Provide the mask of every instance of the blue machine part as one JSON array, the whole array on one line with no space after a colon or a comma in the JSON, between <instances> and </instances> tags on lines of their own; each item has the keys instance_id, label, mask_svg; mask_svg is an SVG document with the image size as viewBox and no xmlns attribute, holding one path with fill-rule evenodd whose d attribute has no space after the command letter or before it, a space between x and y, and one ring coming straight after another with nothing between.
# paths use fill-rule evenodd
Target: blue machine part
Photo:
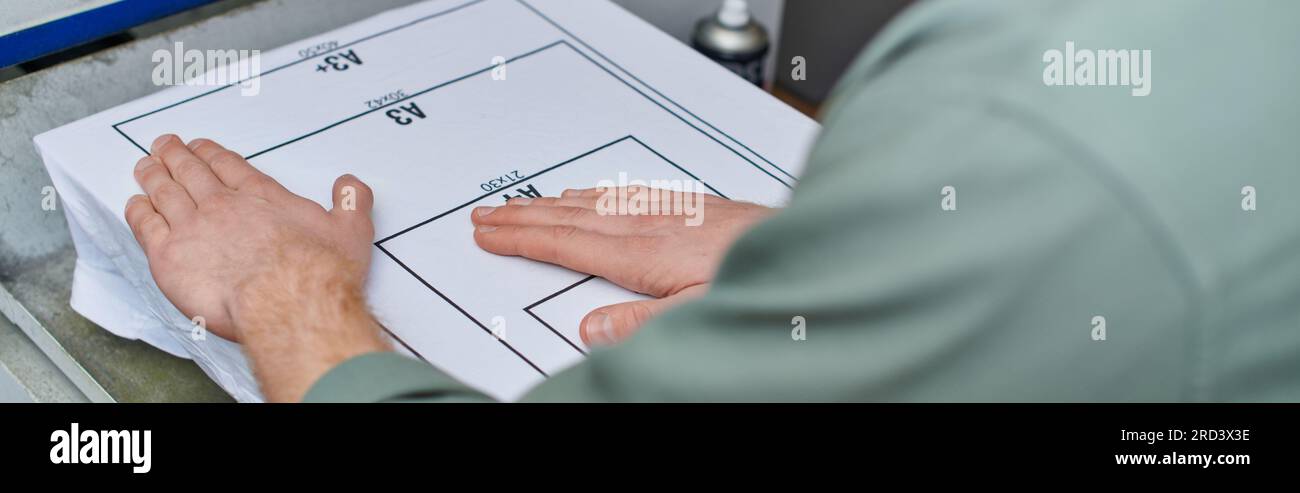
<instances>
[{"instance_id":1,"label":"blue machine part","mask_svg":"<svg viewBox=\"0 0 1300 493\"><path fill-rule=\"evenodd\" d=\"M0 68L8 67L102 38L160 18L211 3L217 0L118 0L74 12L65 15L57 15L53 18L0 36Z\"/></svg>"}]
</instances>

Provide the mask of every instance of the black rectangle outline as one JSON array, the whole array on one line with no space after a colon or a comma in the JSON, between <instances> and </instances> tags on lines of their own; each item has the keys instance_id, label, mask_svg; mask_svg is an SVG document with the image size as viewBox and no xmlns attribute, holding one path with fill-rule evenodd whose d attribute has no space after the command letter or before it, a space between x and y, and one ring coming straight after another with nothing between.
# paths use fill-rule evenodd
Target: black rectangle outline
<instances>
[{"instance_id":1,"label":"black rectangle outline","mask_svg":"<svg viewBox=\"0 0 1300 493\"><path fill-rule=\"evenodd\" d=\"M114 130L144 154L150 153L121 130L120 126L238 85L253 78L266 76L291 66L350 47L465 8L488 0L473 0L369 35L338 46L333 49L285 63L261 73L132 117L112 125ZM514 0L605 61L662 98L746 150L794 181L799 181L796 177L726 132L718 128L656 89L620 65L524 0ZM792 188L791 184L779 178L736 150L674 112L566 41L560 40L566 45L629 87L686 124L735 154L753 166L788 188ZM246 156L249 159L367 114L372 111L352 116L311 133ZM378 109L398 103L450 83L458 81L454 79L416 94L392 102ZM521 58L550 47L554 44L514 57ZM464 76L468 77L490 70L493 66Z\"/></svg>"},{"instance_id":2,"label":"black rectangle outline","mask_svg":"<svg viewBox=\"0 0 1300 493\"><path fill-rule=\"evenodd\" d=\"M473 0L357 39L321 53L282 64L255 76L240 80L121 121L112 125L112 129L147 156L148 151L121 130L119 126L166 110L238 85L255 77L264 77L288 67L353 46L443 15L458 11L487 0ZM624 68L524 0L515 0L567 36L573 39L608 63L686 113L756 156L796 182L796 177L733 137L687 109ZM736 155L787 188L794 188L788 183L670 109L565 40L562 39L508 59L506 64L533 55L562 44L580 55L657 106ZM341 120L314 131L244 157L251 160L261 155L307 138L361 117L493 69L495 64L438 84L405 97ZM492 332L427 283L382 246L383 242L410 231L443 215L439 215L391 235L374 243L384 254L472 321L490 334ZM630 138L721 196L727 197L694 175L633 136L629 135L532 175L529 179L607 147ZM542 375L549 376L506 342L498 337L499 341ZM422 360L428 361L393 332L384 327L384 331Z\"/></svg>"},{"instance_id":3,"label":"black rectangle outline","mask_svg":"<svg viewBox=\"0 0 1300 493\"><path fill-rule=\"evenodd\" d=\"M353 46L358 44L411 26L485 1L486 0L472 0L466 3L410 21L400 25L359 38L326 51L321 52L314 55L297 59L278 66L254 76L249 77L173 103L124 120L113 125L115 129L119 126L192 101L235 86L253 78L265 77L282 69ZM118 132L139 149L147 154L148 152L119 130Z\"/></svg>"},{"instance_id":4,"label":"black rectangle outline","mask_svg":"<svg viewBox=\"0 0 1300 493\"><path fill-rule=\"evenodd\" d=\"M539 300L523 308L522 310L563 340L570 346L585 356L587 352L552 326L539 316L532 311L532 309L597 277L598 276L590 275L564 288L546 296Z\"/></svg>"},{"instance_id":5,"label":"black rectangle outline","mask_svg":"<svg viewBox=\"0 0 1300 493\"><path fill-rule=\"evenodd\" d=\"M382 245L386 242L469 206L483 199L501 192L500 189L478 195L473 199L375 242L376 247L410 275L476 325L497 340L533 368L544 376L549 376L535 364L506 341L498 337L488 327L471 315L462 307L432 285ZM627 135L529 175L511 185L520 185L563 166L574 162L630 139L667 163L706 187L715 194L724 198L729 198L688 170L679 165L649 146L633 135ZM532 316L553 333L581 353L586 353L562 334L529 310L578 284L574 284L524 308L525 312ZM410 350L411 348L390 332L390 334Z\"/></svg>"}]
</instances>

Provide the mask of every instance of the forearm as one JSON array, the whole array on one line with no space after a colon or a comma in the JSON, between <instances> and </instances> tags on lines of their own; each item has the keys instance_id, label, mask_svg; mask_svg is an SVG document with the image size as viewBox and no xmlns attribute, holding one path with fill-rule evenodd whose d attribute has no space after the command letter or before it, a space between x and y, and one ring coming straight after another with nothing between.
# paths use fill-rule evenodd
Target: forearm
<instances>
[{"instance_id":1,"label":"forearm","mask_svg":"<svg viewBox=\"0 0 1300 493\"><path fill-rule=\"evenodd\" d=\"M341 257L323 251L310 254L299 252L280 256L273 270L241 287L238 299L230 311L263 392L269 401L299 401L313 383L332 368L360 354L391 350L380 334L380 327L367 308L362 290L362 281Z\"/></svg>"}]
</instances>

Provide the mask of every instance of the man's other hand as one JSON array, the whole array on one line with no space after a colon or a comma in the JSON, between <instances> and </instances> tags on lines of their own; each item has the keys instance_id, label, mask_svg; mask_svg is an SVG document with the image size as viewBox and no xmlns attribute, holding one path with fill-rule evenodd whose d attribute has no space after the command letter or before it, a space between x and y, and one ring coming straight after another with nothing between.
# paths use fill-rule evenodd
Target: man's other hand
<instances>
[{"instance_id":1,"label":"man's other hand","mask_svg":"<svg viewBox=\"0 0 1300 493\"><path fill-rule=\"evenodd\" d=\"M770 208L704 194L679 194L657 189L631 187L566 190L561 197L515 198L500 207L478 207L471 214L477 245L491 253L524 257L559 265L580 272L600 276L622 287L652 296L657 299L622 303L596 309L583 318L579 334L588 345L609 345L627 338L651 318L677 304L705 293L728 248L746 230L772 213ZM650 213L639 213L631 201L661 201ZM663 203L693 204L699 221L682 214L681 207Z\"/></svg>"}]
</instances>

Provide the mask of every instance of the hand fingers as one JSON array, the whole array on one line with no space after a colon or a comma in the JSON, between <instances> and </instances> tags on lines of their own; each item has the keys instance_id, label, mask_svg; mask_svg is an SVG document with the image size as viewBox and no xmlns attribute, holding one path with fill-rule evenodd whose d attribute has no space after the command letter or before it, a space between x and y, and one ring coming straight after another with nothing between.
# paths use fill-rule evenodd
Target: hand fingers
<instances>
[{"instance_id":1,"label":"hand fingers","mask_svg":"<svg viewBox=\"0 0 1300 493\"><path fill-rule=\"evenodd\" d=\"M594 209L605 215L627 215L631 216L648 215L660 216L681 214L692 215L702 211L704 205L720 206L730 203L728 200L700 192L684 192L638 186L619 188L608 188L602 187L578 190L565 190L561 197L566 200L594 200Z\"/></svg>"},{"instance_id":2,"label":"hand fingers","mask_svg":"<svg viewBox=\"0 0 1300 493\"><path fill-rule=\"evenodd\" d=\"M620 202L625 202L631 199L643 200L649 202L657 202L685 200L695 200L686 196L698 195L705 203L710 203L729 200L714 195L697 191L683 192L634 185L626 187L600 187L584 189L572 189L564 190L561 195L562 198L584 199L598 199L605 196L616 199Z\"/></svg>"},{"instance_id":3,"label":"hand fingers","mask_svg":"<svg viewBox=\"0 0 1300 493\"><path fill-rule=\"evenodd\" d=\"M625 280L638 271L638 256L626 254L631 248L628 242L638 237L615 237L584 230L571 226L557 226L479 225L474 232L475 241L484 250L500 255L520 256L565 267L580 272L596 275L618 283Z\"/></svg>"},{"instance_id":4,"label":"hand fingers","mask_svg":"<svg viewBox=\"0 0 1300 493\"><path fill-rule=\"evenodd\" d=\"M134 173L136 179L148 197L154 208L170 223L182 220L196 209L196 205L185 189L173 180L168 170L157 156L146 156L137 163Z\"/></svg>"},{"instance_id":5,"label":"hand fingers","mask_svg":"<svg viewBox=\"0 0 1300 493\"><path fill-rule=\"evenodd\" d=\"M536 205L537 201L527 205L518 205L512 202L504 206L496 207L479 207L474 209L471 215L472 222L477 225L503 226L508 225L535 226L572 226L608 235L624 235L636 233L643 225L626 217L600 214L596 210L578 207Z\"/></svg>"},{"instance_id":6,"label":"hand fingers","mask_svg":"<svg viewBox=\"0 0 1300 493\"><path fill-rule=\"evenodd\" d=\"M629 337L650 320L672 307L689 300L703 295L706 290L705 285L695 285L669 297L657 299L633 301L606 306L592 311L581 321L580 334L585 344L590 347L611 345L622 341Z\"/></svg>"},{"instance_id":7,"label":"hand fingers","mask_svg":"<svg viewBox=\"0 0 1300 493\"><path fill-rule=\"evenodd\" d=\"M506 202L509 205L534 205L555 206L576 207L588 209L595 209L596 205L596 199L575 197L570 198L560 197L540 197L536 198L513 198Z\"/></svg>"},{"instance_id":8,"label":"hand fingers","mask_svg":"<svg viewBox=\"0 0 1300 493\"><path fill-rule=\"evenodd\" d=\"M369 215L373 206L373 192L370 187L351 174L346 174L337 178L333 186L333 208L330 212L338 217L351 221L358 220L369 220Z\"/></svg>"},{"instance_id":9,"label":"hand fingers","mask_svg":"<svg viewBox=\"0 0 1300 493\"><path fill-rule=\"evenodd\" d=\"M238 154L223 147L212 140L200 138L190 141L187 147L198 157L207 163L215 175L229 188L238 189L243 185L247 184L249 179L265 176Z\"/></svg>"},{"instance_id":10,"label":"hand fingers","mask_svg":"<svg viewBox=\"0 0 1300 493\"><path fill-rule=\"evenodd\" d=\"M128 200L125 212L126 219L135 237L146 253L149 254L162 243L170 232L169 226L165 219L154 208L148 197L144 195L134 195Z\"/></svg>"},{"instance_id":11,"label":"hand fingers","mask_svg":"<svg viewBox=\"0 0 1300 493\"><path fill-rule=\"evenodd\" d=\"M187 146L175 135L168 134L158 137L151 146L151 154L160 158L165 165L176 182L183 186L196 203L201 202L214 194L225 191L227 187L216 176L206 161L193 154Z\"/></svg>"}]
</instances>

